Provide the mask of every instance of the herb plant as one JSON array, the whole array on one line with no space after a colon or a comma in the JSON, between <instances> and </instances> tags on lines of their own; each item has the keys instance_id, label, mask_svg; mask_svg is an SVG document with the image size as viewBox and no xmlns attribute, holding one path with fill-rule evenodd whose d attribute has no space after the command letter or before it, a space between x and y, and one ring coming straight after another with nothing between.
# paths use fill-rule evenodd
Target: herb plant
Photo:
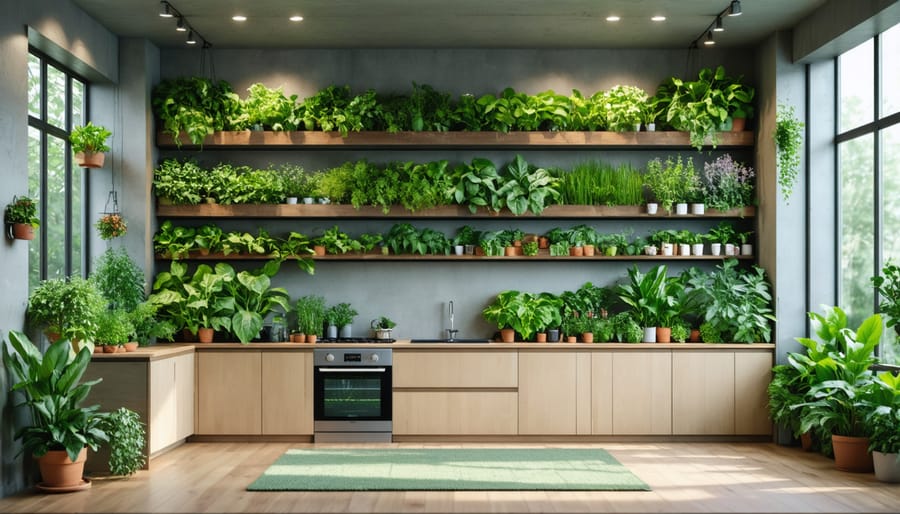
<instances>
[{"instance_id":1,"label":"herb plant","mask_svg":"<svg viewBox=\"0 0 900 514\"><path fill-rule=\"evenodd\" d=\"M755 173L752 167L746 167L741 163L734 161L730 154L724 154L713 162L704 164L705 200L707 205L712 208L723 211L754 204L755 190L754 179Z\"/></svg>"},{"instance_id":2,"label":"herb plant","mask_svg":"<svg viewBox=\"0 0 900 514\"><path fill-rule=\"evenodd\" d=\"M124 248L117 249L109 248L95 261L90 277L107 300L112 308L118 308L128 311L134 310L145 298L144 290L145 282L144 272L131 258Z\"/></svg>"}]
</instances>

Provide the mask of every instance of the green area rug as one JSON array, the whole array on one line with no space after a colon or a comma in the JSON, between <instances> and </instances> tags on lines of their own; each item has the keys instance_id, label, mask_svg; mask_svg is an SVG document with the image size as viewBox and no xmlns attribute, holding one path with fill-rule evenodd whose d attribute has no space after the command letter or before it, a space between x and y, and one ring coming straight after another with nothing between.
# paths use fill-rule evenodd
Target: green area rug
<instances>
[{"instance_id":1,"label":"green area rug","mask_svg":"<svg viewBox=\"0 0 900 514\"><path fill-rule=\"evenodd\" d=\"M573 448L496 449L486 448L458 449L335 449L289 450L246 489L253 491L455 490L650 490L648 486L604 450Z\"/></svg>"}]
</instances>

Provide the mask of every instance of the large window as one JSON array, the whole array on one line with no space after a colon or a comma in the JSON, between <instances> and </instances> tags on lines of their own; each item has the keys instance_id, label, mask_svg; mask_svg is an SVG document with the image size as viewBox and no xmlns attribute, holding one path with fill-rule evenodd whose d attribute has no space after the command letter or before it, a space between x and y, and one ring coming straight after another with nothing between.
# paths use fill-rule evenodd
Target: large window
<instances>
[{"instance_id":1,"label":"large window","mask_svg":"<svg viewBox=\"0 0 900 514\"><path fill-rule=\"evenodd\" d=\"M38 200L41 225L37 238L30 244L29 263L29 284L32 290L41 279L83 275L85 254L83 246L84 220L83 204L85 173L74 164L68 136L72 128L85 123L87 83L44 55L32 49L28 62L28 118L29 196Z\"/></svg>"},{"instance_id":2,"label":"large window","mask_svg":"<svg viewBox=\"0 0 900 514\"><path fill-rule=\"evenodd\" d=\"M900 204L900 88L900 24L839 56L837 61L838 107L837 148L838 152L840 227L840 303L848 313L850 325L855 327L877 308L878 299L869 279L879 272L885 262L900 262ZM884 360L900 363L900 345L894 331L885 334L880 351Z\"/></svg>"}]
</instances>

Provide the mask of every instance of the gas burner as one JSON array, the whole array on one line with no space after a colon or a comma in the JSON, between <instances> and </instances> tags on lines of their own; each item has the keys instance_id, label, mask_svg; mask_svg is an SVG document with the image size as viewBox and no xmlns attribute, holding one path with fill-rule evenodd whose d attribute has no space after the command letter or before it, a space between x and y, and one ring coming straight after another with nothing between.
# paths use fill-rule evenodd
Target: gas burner
<instances>
[{"instance_id":1,"label":"gas burner","mask_svg":"<svg viewBox=\"0 0 900 514\"><path fill-rule=\"evenodd\" d=\"M387 344L394 343L396 340L392 338L388 339L380 339L360 337L350 337L348 338L321 338L316 341L319 343L331 343L354 344Z\"/></svg>"}]
</instances>

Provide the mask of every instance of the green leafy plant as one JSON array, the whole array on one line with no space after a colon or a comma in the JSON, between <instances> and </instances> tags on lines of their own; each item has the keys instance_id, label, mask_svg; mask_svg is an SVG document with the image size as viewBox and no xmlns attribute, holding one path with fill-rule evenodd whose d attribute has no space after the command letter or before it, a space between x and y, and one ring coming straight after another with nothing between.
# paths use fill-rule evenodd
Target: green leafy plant
<instances>
[{"instance_id":1,"label":"green leafy plant","mask_svg":"<svg viewBox=\"0 0 900 514\"><path fill-rule=\"evenodd\" d=\"M112 239L118 237L124 236L127 231L127 222L121 214L117 213L105 213L99 218L95 224L95 226L101 239L106 240Z\"/></svg>"},{"instance_id":2,"label":"green leafy plant","mask_svg":"<svg viewBox=\"0 0 900 514\"><path fill-rule=\"evenodd\" d=\"M172 340L176 329L175 325L171 321L157 319L157 313L158 307L148 300L140 303L132 310L128 314L130 320L134 328L134 337L141 347L149 345L154 338L159 339Z\"/></svg>"},{"instance_id":3,"label":"green leafy plant","mask_svg":"<svg viewBox=\"0 0 900 514\"><path fill-rule=\"evenodd\" d=\"M146 462L143 452L146 435L144 425L137 413L125 407L121 407L115 411L109 413L102 421L100 426L108 434L110 450L109 468L112 475L125 476L131 475L143 467Z\"/></svg>"},{"instance_id":4,"label":"green leafy plant","mask_svg":"<svg viewBox=\"0 0 900 514\"><path fill-rule=\"evenodd\" d=\"M324 297L317 295L309 295L298 298L295 309L297 316L299 331L308 335L313 334L321 336L324 322L326 306Z\"/></svg>"},{"instance_id":5,"label":"green leafy plant","mask_svg":"<svg viewBox=\"0 0 900 514\"><path fill-rule=\"evenodd\" d=\"M75 461L82 449L86 446L94 450L109 439L101 425L103 415L97 412L100 406L81 407L81 403L88 395L92 387L102 380L80 381L91 360L92 349L84 347L74 355L70 355L71 346L67 340L61 340L52 344L43 355L25 335L16 331L9 331L9 345L2 343L3 361L9 374L12 391L20 391L24 396L23 404L31 411L31 424L20 428L14 437L23 441L23 451L39 458L51 450L65 450L71 460Z\"/></svg>"},{"instance_id":6,"label":"green leafy plant","mask_svg":"<svg viewBox=\"0 0 900 514\"><path fill-rule=\"evenodd\" d=\"M506 168L507 174L503 179L503 183L496 193L503 201L506 207L515 215L522 215L528 210L537 215L541 214L548 203L558 201L559 195L557 188L557 180L546 170L542 168L532 168L520 155L516 155L514 161Z\"/></svg>"},{"instance_id":7,"label":"green leafy plant","mask_svg":"<svg viewBox=\"0 0 900 514\"><path fill-rule=\"evenodd\" d=\"M233 269L226 264L221 263L217 264L217 273L221 265L223 271L229 278L225 280L225 290L230 298L234 300L234 313L231 319L231 331L244 345L257 337L264 324L264 318L278 308L285 312L290 309L288 293L285 289L271 286L271 278L277 274L280 266L280 261L274 260L268 262L261 268L252 271L244 270L235 274Z\"/></svg>"},{"instance_id":8,"label":"green leafy plant","mask_svg":"<svg viewBox=\"0 0 900 514\"><path fill-rule=\"evenodd\" d=\"M777 159L778 181L784 200L788 202L799 172L800 160L800 153L803 142L803 135L804 123L797 119L793 107L785 104L779 104L776 111L776 126L772 136L776 145Z\"/></svg>"},{"instance_id":9,"label":"green leafy plant","mask_svg":"<svg viewBox=\"0 0 900 514\"><path fill-rule=\"evenodd\" d=\"M75 153L95 153L106 152L111 149L106 143L107 139L111 136L111 132L103 126L95 125L90 121L83 126L74 127L70 133L69 138L72 149Z\"/></svg>"},{"instance_id":10,"label":"green leafy plant","mask_svg":"<svg viewBox=\"0 0 900 514\"><path fill-rule=\"evenodd\" d=\"M217 130L230 130L247 128L247 115L241 112L241 104L239 96L233 92L231 85L222 80L215 82L209 79L198 77L185 77L161 81L153 90L151 100L154 113L162 123L163 130L174 137L176 144L180 146L179 133L184 130L193 144L202 145L204 138Z\"/></svg>"},{"instance_id":11,"label":"green leafy plant","mask_svg":"<svg viewBox=\"0 0 900 514\"><path fill-rule=\"evenodd\" d=\"M571 171L558 173L559 181L560 203L570 205L638 205L643 203L643 177L640 172L627 163L617 167L597 161L588 161L576 165Z\"/></svg>"},{"instance_id":12,"label":"green leafy plant","mask_svg":"<svg viewBox=\"0 0 900 514\"><path fill-rule=\"evenodd\" d=\"M97 328L95 334L96 344L105 345L120 346L129 341L135 330L126 311L118 309L116 310L107 310L100 314L97 321Z\"/></svg>"},{"instance_id":13,"label":"green leafy plant","mask_svg":"<svg viewBox=\"0 0 900 514\"><path fill-rule=\"evenodd\" d=\"M181 161L174 159L166 159L161 165L154 170L153 185L155 193L158 198L165 198L175 205L195 205L200 203L201 197L198 185L204 181L203 172L195 162L189 160Z\"/></svg>"},{"instance_id":14,"label":"green leafy plant","mask_svg":"<svg viewBox=\"0 0 900 514\"><path fill-rule=\"evenodd\" d=\"M106 309L107 301L94 282L78 277L72 277L68 279L49 279L41 282L31 294L28 301L27 316L30 322L44 328L45 333L57 335L65 339L84 342L93 340L97 329L99 316Z\"/></svg>"},{"instance_id":15,"label":"green leafy plant","mask_svg":"<svg viewBox=\"0 0 900 514\"><path fill-rule=\"evenodd\" d=\"M352 324L358 313L351 305L350 303L342 302L332 307L332 312L331 312L333 324L339 328Z\"/></svg>"},{"instance_id":16,"label":"green leafy plant","mask_svg":"<svg viewBox=\"0 0 900 514\"><path fill-rule=\"evenodd\" d=\"M737 81L726 76L724 67L719 66L714 70L707 68L701 69L696 81L688 81L673 77L664 82L657 91L657 96L668 97L668 106L666 110L666 122L677 130L690 132L690 143L700 151L708 139L714 148L718 143L718 131L729 115L729 100L724 89Z\"/></svg>"},{"instance_id":17,"label":"green leafy plant","mask_svg":"<svg viewBox=\"0 0 900 514\"><path fill-rule=\"evenodd\" d=\"M543 321L536 318L534 303L535 298L534 294L512 290L499 293L494 301L483 310L482 314L485 320L495 325L500 329L511 328L521 336L523 340L530 340Z\"/></svg>"},{"instance_id":18,"label":"green leafy plant","mask_svg":"<svg viewBox=\"0 0 900 514\"><path fill-rule=\"evenodd\" d=\"M455 184L452 189L453 197L457 204L466 205L474 215L479 207L484 207L494 211L499 211L502 206L498 192L502 180L497 170L491 161L481 158L474 158L470 164L463 164L454 170Z\"/></svg>"},{"instance_id":19,"label":"green leafy plant","mask_svg":"<svg viewBox=\"0 0 900 514\"><path fill-rule=\"evenodd\" d=\"M889 261L882 269L881 274L870 278L872 284L876 289L880 297L879 309L881 313L887 316L886 327L893 327L896 331L900 331L900 267Z\"/></svg>"},{"instance_id":20,"label":"green leafy plant","mask_svg":"<svg viewBox=\"0 0 900 514\"><path fill-rule=\"evenodd\" d=\"M21 223L30 225L34 228L38 228L40 224L40 220L37 216L37 202L26 196L14 196L13 202L6 206L4 214L4 221L8 224Z\"/></svg>"},{"instance_id":21,"label":"green leafy plant","mask_svg":"<svg viewBox=\"0 0 900 514\"><path fill-rule=\"evenodd\" d=\"M537 256L539 252L539 246L537 241L529 241L523 243L522 247L523 255L528 256Z\"/></svg>"},{"instance_id":22,"label":"green leafy plant","mask_svg":"<svg viewBox=\"0 0 900 514\"><path fill-rule=\"evenodd\" d=\"M704 185L703 190L706 204L710 207L722 211L754 204L755 200L755 192L754 181L755 173L752 167L746 167L741 163L737 162L728 154L724 154L711 163L704 163Z\"/></svg>"},{"instance_id":23,"label":"green leafy plant","mask_svg":"<svg viewBox=\"0 0 900 514\"><path fill-rule=\"evenodd\" d=\"M639 87L616 85L602 95L601 99L606 119L606 125L609 130L618 132L627 131L634 131L636 126L641 123L648 98L647 94Z\"/></svg>"},{"instance_id":24,"label":"green leafy plant","mask_svg":"<svg viewBox=\"0 0 900 514\"><path fill-rule=\"evenodd\" d=\"M617 341L625 343L640 343L643 337L643 329L629 312L621 312L610 318L614 328L614 334Z\"/></svg>"},{"instance_id":25,"label":"green leafy plant","mask_svg":"<svg viewBox=\"0 0 900 514\"><path fill-rule=\"evenodd\" d=\"M724 342L723 337L719 329L713 324L709 322L705 322L700 325L699 329L702 341L705 343L716 344Z\"/></svg>"},{"instance_id":26,"label":"green leafy plant","mask_svg":"<svg viewBox=\"0 0 900 514\"><path fill-rule=\"evenodd\" d=\"M618 286L618 294L621 300L631 308L634 319L643 327L657 326L656 323L664 319L675 306L675 297L667 292L667 266L656 266L644 274L635 265L628 269L629 282Z\"/></svg>"},{"instance_id":27,"label":"green leafy plant","mask_svg":"<svg viewBox=\"0 0 900 514\"><path fill-rule=\"evenodd\" d=\"M699 184L699 178L693 166L693 162L690 157L684 162L679 154L675 159L668 157L664 162L659 159L650 160L647 165L647 171L644 176L645 184L663 209L670 212L674 203L687 201Z\"/></svg>"},{"instance_id":28,"label":"green leafy plant","mask_svg":"<svg viewBox=\"0 0 900 514\"><path fill-rule=\"evenodd\" d=\"M243 109L247 117L247 124L252 127L258 127L262 129L270 129L276 131L287 131L296 130L302 122L296 106L297 95L285 96L281 88L271 89L260 83L255 83L248 88L249 94L242 104Z\"/></svg>"},{"instance_id":29,"label":"green leafy plant","mask_svg":"<svg viewBox=\"0 0 900 514\"><path fill-rule=\"evenodd\" d=\"M869 450L895 454L900 453L900 433L897 429L900 424L900 378L889 372L881 372L875 378L868 396L871 408L867 414L865 421L871 442Z\"/></svg>"}]
</instances>

